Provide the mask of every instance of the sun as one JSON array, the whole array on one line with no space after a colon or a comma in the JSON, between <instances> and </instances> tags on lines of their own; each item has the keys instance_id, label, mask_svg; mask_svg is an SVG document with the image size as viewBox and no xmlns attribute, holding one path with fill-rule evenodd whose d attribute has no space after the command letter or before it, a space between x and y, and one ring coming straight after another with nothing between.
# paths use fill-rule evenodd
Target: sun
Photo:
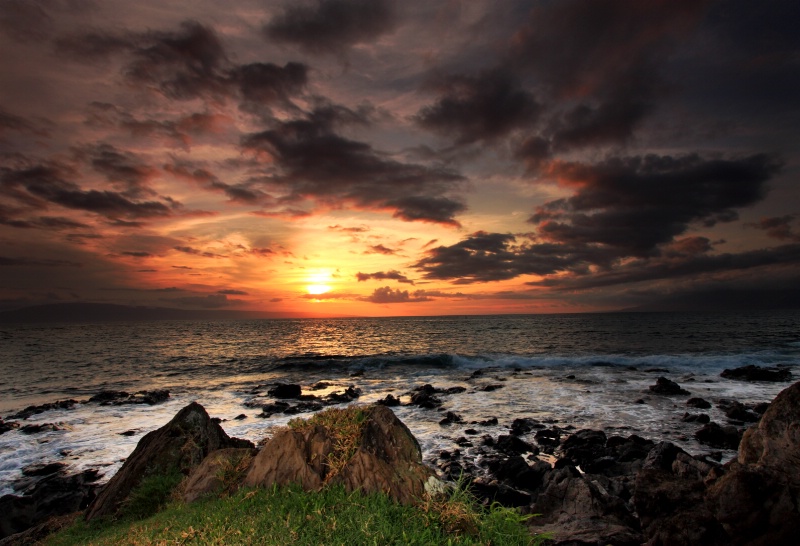
<instances>
[{"instance_id":1,"label":"sun","mask_svg":"<svg viewBox=\"0 0 800 546\"><path fill-rule=\"evenodd\" d=\"M316 295L320 295L330 291L331 287L327 285L321 284L313 284L308 286L307 284L306 289L309 294Z\"/></svg>"}]
</instances>

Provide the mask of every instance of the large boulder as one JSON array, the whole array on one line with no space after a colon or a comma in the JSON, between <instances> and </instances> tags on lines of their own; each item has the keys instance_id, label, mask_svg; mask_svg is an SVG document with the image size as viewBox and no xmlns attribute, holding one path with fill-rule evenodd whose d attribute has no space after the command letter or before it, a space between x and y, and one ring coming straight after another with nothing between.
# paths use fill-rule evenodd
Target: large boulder
<instances>
[{"instance_id":1,"label":"large boulder","mask_svg":"<svg viewBox=\"0 0 800 546\"><path fill-rule=\"evenodd\" d=\"M244 480L244 486L268 486L298 483L306 490L318 490L326 484L342 484L348 491L361 490L368 493L383 492L403 503L413 502L424 494L424 485L434 472L423 464L420 446L409 430L387 406L374 405L362 408L329 409L304 423L295 423L292 428L279 432L269 440L255 458Z\"/></svg>"},{"instance_id":2,"label":"large boulder","mask_svg":"<svg viewBox=\"0 0 800 546\"><path fill-rule=\"evenodd\" d=\"M731 545L758 545L795 543L800 533L800 511L797 506L800 495L800 383L796 383L780 393L766 411L758 424L746 431L739 446L738 459L730 464L728 472L711 486L707 495L707 505L732 538Z\"/></svg>"},{"instance_id":3,"label":"large boulder","mask_svg":"<svg viewBox=\"0 0 800 546\"><path fill-rule=\"evenodd\" d=\"M122 503L147 475L168 474L177 470L186 475L193 469L198 466L209 453L219 449L233 447L254 448L253 444L247 441L229 437L217 422L213 421L202 406L193 402L177 413L172 420L162 427L145 435L117 473L110 480L87 510L86 519L90 520L102 516L110 516L117 513Z\"/></svg>"},{"instance_id":4,"label":"large boulder","mask_svg":"<svg viewBox=\"0 0 800 546\"><path fill-rule=\"evenodd\" d=\"M643 468L637 473L633 500L648 546L688 546L703 545L712 546L729 544L729 537L711 512L704 506L705 481L711 472L719 470L713 465L692 457L680 448L669 442L661 442L652 449L645 460Z\"/></svg>"}]
</instances>

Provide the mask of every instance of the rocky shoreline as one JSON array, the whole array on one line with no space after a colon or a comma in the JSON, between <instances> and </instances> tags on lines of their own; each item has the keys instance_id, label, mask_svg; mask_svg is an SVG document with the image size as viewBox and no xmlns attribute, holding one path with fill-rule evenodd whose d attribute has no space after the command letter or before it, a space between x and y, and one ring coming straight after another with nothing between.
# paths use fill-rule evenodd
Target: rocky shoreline
<instances>
[{"instance_id":1,"label":"rocky shoreline","mask_svg":"<svg viewBox=\"0 0 800 546\"><path fill-rule=\"evenodd\" d=\"M780 544L794 536L799 521L795 502L800 491L800 382L786 389L770 404L747 404L725 399L713 401L727 416L727 423L713 423L702 410L712 407L711 401L692 396L671 380L660 376L650 388L652 395L685 398L684 422L697 424L696 439L710 448L707 454L692 456L673 443L631 435L625 436L520 418L509 424L507 434L480 434L481 426L497 426L497 420L472 421L451 411L441 411L443 430L454 425L468 427L456 441L460 448L427 455L434 468L418 477L436 474L447 481L465 480L479 499L517 507L525 513L540 514L530 520L533 532L551 532L555 544L688 544ZM104 513L97 506L112 506L103 500L138 465L152 465L152 460L141 458L139 446L107 485L99 487L97 470L70 475L57 463L26 468L13 494L0 498L0 534L13 544L13 534L40 524L52 516L89 508L88 514ZM355 386L323 396L303 393L299 385L274 384L266 392L272 401L257 402L263 415L304 413L356 401L361 391ZM255 449L249 442L232 439L202 410L206 440L192 442L203 447L179 466L186 476L203 464L208 455ZM421 385L398 397L389 394L375 406L412 405L432 411L442 410L443 397L460 394L465 388ZM747 367L722 372L729 380L788 381L788 370ZM169 393L107 393L91 398L97 404L160 403ZM11 430L28 416L56 407L67 410L76 401L62 401L27 409L0 423L0 430ZM162 428L146 435L138 444L166 448L173 437ZM319 437L313 449L303 444L310 439L295 438L302 459L321 446ZM273 464L273 470L289 480L302 481L288 466ZM351 479L351 486L364 488L363 477L375 473L375 463L361 471L362 480ZM721 449L738 449L738 457L722 465ZM486 384L482 388L502 388L502 384ZM255 459L269 451L264 445Z\"/></svg>"}]
</instances>

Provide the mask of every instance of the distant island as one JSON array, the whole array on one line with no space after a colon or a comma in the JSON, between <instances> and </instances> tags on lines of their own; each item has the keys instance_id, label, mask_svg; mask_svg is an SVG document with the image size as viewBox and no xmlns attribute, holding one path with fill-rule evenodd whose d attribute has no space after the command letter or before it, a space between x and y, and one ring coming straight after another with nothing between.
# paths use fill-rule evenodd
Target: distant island
<instances>
[{"instance_id":1,"label":"distant island","mask_svg":"<svg viewBox=\"0 0 800 546\"><path fill-rule=\"evenodd\" d=\"M172 308L133 306L105 303L80 303L76 302L38 305L0 312L0 323L82 322L136 321L171 320L232 320L274 318L281 316L276 313L229 310L191 310Z\"/></svg>"}]
</instances>

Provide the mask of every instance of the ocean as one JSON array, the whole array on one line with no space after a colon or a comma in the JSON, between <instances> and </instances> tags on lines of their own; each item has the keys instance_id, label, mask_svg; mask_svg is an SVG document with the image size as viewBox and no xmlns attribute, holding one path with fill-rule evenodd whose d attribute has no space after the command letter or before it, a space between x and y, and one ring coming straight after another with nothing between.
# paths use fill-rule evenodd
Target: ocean
<instances>
[{"instance_id":1,"label":"ocean","mask_svg":"<svg viewBox=\"0 0 800 546\"><path fill-rule=\"evenodd\" d=\"M191 401L199 401L230 435L257 442L297 415L277 414L261 419L259 405L273 402L266 391L276 382L301 384L304 394L324 395L354 386L362 391L357 404L376 402L391 394L407 403L409 390L427 383L439 388L464 387L464 392L436 395L444 402L440 410L404 405L392 408L420 441L425 460L432 463L441 449L453 449L470 428L476 436L505 434L514 418L528 417L566 431L590 428L625 436L636 434L654 440L670 440L693 454L713 451L693 438L699 424L682 422L688 396L658 396L647 390L662 375L715 406L703 411L719 424L728 421L716 404L723 398L748 403L769 402L790 383L748 382L720 378L722 370L747 365L790 367L795 378L800 374L800 311L743 313L638 313L259 320L214 322L176 321L0 325L0 414L4 419L24 407L67 399L84 401L103 390L135 391L168 389L171 397L160 405L105 405L79 402L70 409L49 410L17 422L24 424L54 423L56 429L30 435L15 429L0 435L0 495L11 493L25 466L60 461L76 471L95 467L110 479L144 434L159 427ZM463 423L439 424L447 410L462 416ZM733 451L722 451L725 459L734 456ZM468 458L471 447L461 448Z\"/></svg>"}]
</instances>

